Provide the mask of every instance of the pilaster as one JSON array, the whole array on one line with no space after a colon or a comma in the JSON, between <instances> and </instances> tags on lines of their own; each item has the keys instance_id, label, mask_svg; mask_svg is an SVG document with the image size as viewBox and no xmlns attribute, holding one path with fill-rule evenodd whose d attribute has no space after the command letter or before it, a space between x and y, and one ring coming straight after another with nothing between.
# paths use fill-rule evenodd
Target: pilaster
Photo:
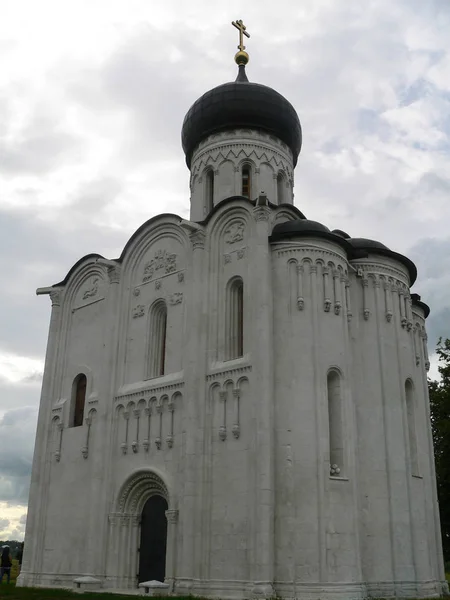
<instances>
[{"instance_id":1,"label":"pilaster","mask_svg":"<svg viewBox=\"0 0 450 600\"><path fill-rule=\"evenodd\" d=\"M28 573L37 573L41 572L45 535L45 529L48 486L48 480L51 467L51 460L47 453L48 443L48 437L51 431L50 419L54 389L56 358L59 350L62 314L63 288L41 288L36 291L37 295L49 294L52 305L45 363L39 410L29 498L27 523L22 570L17 582L18 586L22 585L27 582ZM31 583L37 583L34 579Z\"/></svg>"},{"instance_id":2,"label":"pilaster","mask_svg":"<svg viewBox=\"0 0 450 600\"><path fill-rule=\"evenodd\" d=\"M275 596L274 586L274 516L275 492L274 469L274 415L273 344L273 309L271 255L268 239L270 232L270 209L264 196L260 196L253 211L255 222L255 244L253 250L253 261L254 267L252 287L253 338L257 341L252 349L254 378L252 385L254 389L253 396L257 401L255 408L256 424L256 490L255 521L257 525L255 535L253 575L254 586L252 592L254 596L266 598Z\"/></svg>"}]
</instances>

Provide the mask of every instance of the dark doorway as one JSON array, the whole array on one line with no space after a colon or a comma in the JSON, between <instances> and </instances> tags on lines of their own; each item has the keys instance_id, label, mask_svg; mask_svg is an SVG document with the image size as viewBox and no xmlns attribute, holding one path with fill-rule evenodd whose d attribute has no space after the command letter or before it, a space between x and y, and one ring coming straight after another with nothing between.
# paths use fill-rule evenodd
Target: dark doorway
<instances>
[{"instance_id":1,"label":"dark doorway","mask_svg":"<svg viewBox=\"0 0 450 600\"><path fill-rule=\"evenodd\" d=\"M142 512L140 546L138 582L155 580L163 582L165 577L166 553L167 531L167 520L164 512L169 508L167 502L162 496L154 495L149 498L145 504Z\"/></svg>"}]
</instances>

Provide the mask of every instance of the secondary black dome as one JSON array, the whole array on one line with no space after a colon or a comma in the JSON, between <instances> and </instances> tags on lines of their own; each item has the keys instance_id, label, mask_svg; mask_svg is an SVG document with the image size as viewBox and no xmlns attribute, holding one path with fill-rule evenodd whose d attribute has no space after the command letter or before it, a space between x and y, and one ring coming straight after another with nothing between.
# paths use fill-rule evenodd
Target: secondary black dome
<instances>
[{"instance_id":1,"label":"secondary black dome","mask_svg":"<svg viewBox=\"0 0 450 600\"><path fill-rule=\"evenodd\" d=\"M287 145L292 151L295 166L300 152L302 141L302 133L299 118L293 106L280 94L271 88L263 85L249 82L246 76L244 65L239 65L239 74L236 81L221 85L207 92L192 105L185 117L182 129L182 146L185 153L187 166L190 168L192 154L195 148L203 139L212 134L231 129L240 128L251 128L264 131L277 137Z\"/></svg>"}]
</instances>

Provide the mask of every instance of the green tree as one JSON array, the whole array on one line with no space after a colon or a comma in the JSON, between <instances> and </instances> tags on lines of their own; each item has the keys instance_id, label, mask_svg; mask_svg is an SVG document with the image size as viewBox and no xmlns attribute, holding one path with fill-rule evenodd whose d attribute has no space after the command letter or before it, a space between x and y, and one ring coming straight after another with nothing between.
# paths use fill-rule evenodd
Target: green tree
<instances>
[{"instance_id":1,"label":"green tree","mask_svg":"<svg viewBox=\"0 0 450 600\"><path fill-rule=\"evenodd\" d=\"M444 558L446 562L450 561L450 338L443 341L441 337L438 342L437 351L439 362L438 370L441 377L441 381L434 381L428 380L430 400L432 430L433 434L437 484L440 513Z\"/></svg>"}]
</instances>

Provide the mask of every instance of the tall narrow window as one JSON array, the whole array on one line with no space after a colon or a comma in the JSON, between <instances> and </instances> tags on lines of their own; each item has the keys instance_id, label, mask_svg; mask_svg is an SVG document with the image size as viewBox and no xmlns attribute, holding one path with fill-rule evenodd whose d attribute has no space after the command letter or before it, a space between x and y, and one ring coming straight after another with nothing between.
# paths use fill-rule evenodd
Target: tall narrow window
<instances>
[{"instance_id":1,"label":"tall narrow window","mask_svg":"<svg viewBox=\"0 0 450 600\"><path fill-rule=\"evenodd\" d=\"M148 377L158 377L165 374L166 345L167 327L167 308L164 301L160 300L154 304L150 312L149 341L149 366Z\"/></svg>"},{"instance_id":2,"label":"tall narrow window","mask_svg":"<svg viewBox=\"0 0 450 600\"><path fill-rule=\"evenodd\" d=\"M212 170L208 170L206 177L206 213L209 214L213 208L214 204L214 173Z\"/></svg>"},{"instance_id":3,"label":"tall narrow window","mask_svg":"<svg viewBox=\"0 0 450 600\"><path fill-rule=\"evenodd\" d=\"M86 392L87 380L85 374L79 374L75 379L73 384L74 406L73 417L73 421L72 426L76 427L82 425L83 421L85 404Z\"/></svg>"},{"instance_id":4,"label":"tall narrow window","mask_svg":"<svg viewBox=\"0 0 450 600\"><path fill-rule=\"evenodd\" d=\"M278 204L281 204L285 202L285 180L284 175L280 172L277 177L277 200Z\"/></svg>"},{"instance_id":5,"label":"tall narrow window","mask_svg":"<svg viewBox=\"0 0 450 600\"><path fill-rule=\"evenodd\" d=\"M327 380L328 402L329 428L329 444L330 476L342 476L344 469L344 450L342 424L342 401L341 378L339 372L332 370L328 373Z\"/></svg>"},{"instance_id":6,"label":"tall narrow window","mask_svg":"<svg viewBox=\"0 0 450 600\"><path fill-rule=\"evenodd\" d=\"M242 170L242 196L249 198L250 198L251 194L251 170L249 166L245 165Z\"/></svg>"},{"instance_id":7,"label":"tall narrow window","mask_svg":"<svg viewBox=\"0 0 450 600\"><path fill-rule=\"evenodd\" d=\"M411 472L412 476L419 476L418 454L415 415L414 393L414 389L412 381L408 379L405 384L406 407L409 442L409 457Z\"/></svg>"},{"instance_id":8,"label":"tall narrow window","mask_svg":"<svg viewBox=\"0 0 450 600\"><path fill-rule=\"evenodd\" d=\"M242 357L243 355L244 328L243 317L243 282L241 278L235 278L228 284L226 298L226 308L227 312L226 317L225 345L226 351L226 360Z\"/></svg>"}]
</instances>

